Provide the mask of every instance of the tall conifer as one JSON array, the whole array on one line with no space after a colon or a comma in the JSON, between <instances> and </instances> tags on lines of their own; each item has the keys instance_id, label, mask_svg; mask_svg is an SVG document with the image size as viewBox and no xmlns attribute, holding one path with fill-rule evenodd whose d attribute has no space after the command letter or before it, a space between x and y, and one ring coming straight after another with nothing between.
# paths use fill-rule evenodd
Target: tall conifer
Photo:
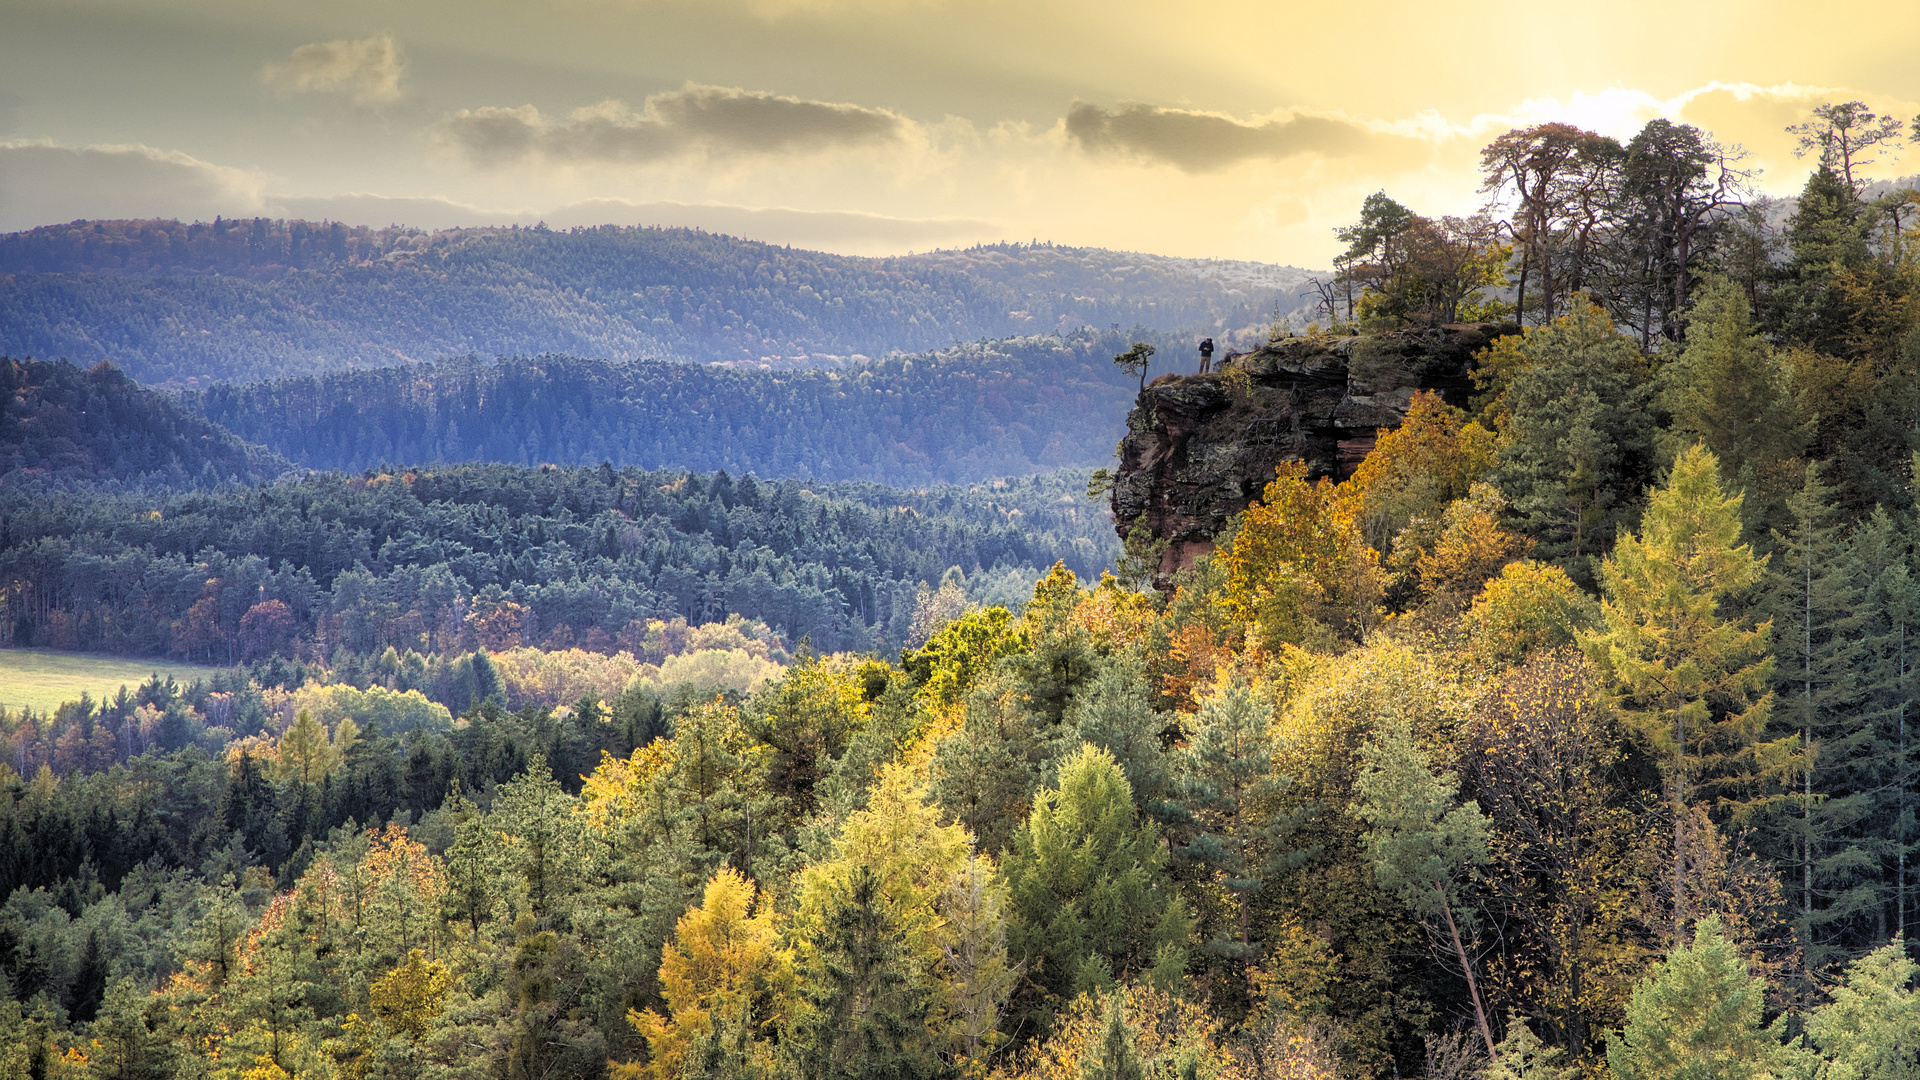
<instances>
[{"instance_id":1,"label":"tall conifer","mask_svg":"<svg viewBox=\"0 0 1920 1080\"><path fill-rule=\"evenodd\" d=\"M1664 487L1654 493L1644 515L1642 534L1623 537L1600 569L1604 593L1601 628L1585 640L1590 656L1609 678L1619 715L1658 761L1673 829L1673 932L1677 942L1690 919L1686 833L1697 806L1722 810L1721 817L1747 818L1770 802L1754 788L1769 775L1779 776L1790 764L1797 739L1763 740L1774 699L1768 687L1775 662L1768 652L1769 624L1752 625L1725 609L1761 581L1766 561L1740 542L1742 497L1723 493L1716 456L1698 445L1681 452Z\"/></svg>"},{"instance_id":2,"label":"tall conifer","mask_svg":"<svg viewBox=\"0 0 1920 1080\"><path fill-rule=\"evenodd\" d=\"M1796 894L1797 926L1811 966L1820 967L1827 953L1828 924L1846 919L1878 900L1860 872L1870 864L1857 827L1869 815L1875 759L1883 750L1873 725L1860 723L1858 670L1862 655L1862 586L1828 485L1822 482L1819 463L1804 466L1801 486L1785 502L1786 530L1775 530L1766 606L1773 618L1777 703L1773 713L1776 736L1798 737L1805 750L1790 799L1779 816L1787 843L1780 861L1793 869L1789 886Z\"/></svg>"}]
</instances>

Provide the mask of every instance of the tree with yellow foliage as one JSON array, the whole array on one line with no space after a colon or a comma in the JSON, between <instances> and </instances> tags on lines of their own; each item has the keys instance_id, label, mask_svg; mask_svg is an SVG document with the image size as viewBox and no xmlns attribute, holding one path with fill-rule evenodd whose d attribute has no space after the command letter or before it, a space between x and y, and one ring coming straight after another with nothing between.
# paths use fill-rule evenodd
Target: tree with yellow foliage
<instances>
[{"instance_id":1,"label":"tree with yellow foliage","mask_svg":"<svg viewBox=\"0 0 1920 1080\"><path fill-rule=\"evenodd\" d=\"M427 959L420 949L409 951L407 960L370 985L368 995L370 1012L391 1032L417 1043L427 1033L433 1020L440 1014L452 984L452 977L444 964Z\"/></svg>"},{"instance_id":2,"label":"tree with yellow foliage","mask_svg":"<svg viewBox=\"0 0 1920 1080\"><path fill-rule=\"evenodd\" d=\"M360 730L351 717L341 718L331 738L326 728L307 708L298 712L293 724L281 735L276 745L275 778L284 781L290 780L309 785L318 784L343 763L347 751L358 738Z\"/></svg>"},{"instance_id":3,"label":"tree with yellow foliage","mask_svg":"<svg viewBox=\"0 0 1920 1080\"><path fill-rule=\"evenodd\" d=\"M1639 535L1624 535L1600 567L1604 594L1601 629L1585 638L1587 652L1609 679L1619 716L1657 758L1673 828L1672 876L1674 941L1682 943L1689 920L1688 825L1701 802L1741 819L1765 804L1754 786L1793 767L1798 738L1762 742L1774 699L1768 687L1775 659L1768 652L1769 623L1753 624L1726 611L1726 603L1759 583L1767 560L1740 542L1742 496L1723 493L1717 457L1698 444L1680 453L1666 484L1651 496Z\"/></svg>"},{"instance_id":4,"label":"tree with yellow foliage","mask_svg":"<svg viewBox=\"0 0 1920 1080\"><path fill-rule=\"evenodd\" d=\"M854 894L854 877L869 872L875 880L872 901L900 937L907 977L935 1002L929 1022L945 1051L957 1058L979 1058L998 1043L997 1021L1013 982L1007 950L1007 892L989 857L973 854L974 838L961 824L941 824L941 809L929 799L925 782L906 764L885 766L865 808L851 814L834 840L831 856L808 868L801 876L794 934L805 941L820 937L832 908Z\"/></svg>"},{"instance_id":5,"label":"tree with yellow foliage","mask_svg":"<svg viewBox=\"0 0 1920 1080\"><path fill-rule=\"evenodd\" d=\"M721 868L706 885L701 905L688 911L676 924L674 941L663 946L659 977L670 1015L630 1009L628 1019L648 1041L650 1057L646 1064L617 1064L612 1071L617 1080L677 1080L687 1074L766 1077L773 1065L771 1046L764 1038L786 1019L794 986L792 955L780 945L779 926L769 898L755 896L752 884L732 868Z\"/></svg>"},{"instance_id":6,"label":"tree with yellow foliage","mask_svg":"<svg viewBox=\"0 0 1920 1080\"><path fill-rule=\"evenodd\" d=\"M1463 617L1474 658L1487 666L1502 666L1517 663L1533 652L1574 645L1578 634L1590 628L1598 619L1598 607L1560 567L1525 559L1506 564L1498 575L1484 585Z\"/></svg>"},{"instance_id":7,"label":"tree with yellow foliage","mask_svg":"<svg viewBox=\"0 0 1920 1080\"><path fill-rule=\"evenodd\" d=\"M1477 422L1465 421L1463 413L1447 405L1436 392L1422 391L1414 395L1405 419L1397 429L1380 429L1374 447L1342 487L1349 498L1358 504L1354 512L1366 541L1383 553L1413 518L1434 516L1451 501L1464 497L1494 465L1494 436Z\"/></svg>"},{"instance_id":8,"label":"tree with yellow foliage","mask_svg":"<svg viewBox=\"0 0 1920 1080\"><path fill-rule=\"evenodd\" d=\"M1260 644L1271 651L1281 645L1358 634L1374 622L1380 596L1376 553L1365 543L1353 514L1353 505L1328 478L1309 483L1305 464L1293 462L1281 464L1260 499L1245 510L1229 543L1212 557L1226 569L1225 605L1232 614L1252 624Z\"/></svg>"}]
</instances>

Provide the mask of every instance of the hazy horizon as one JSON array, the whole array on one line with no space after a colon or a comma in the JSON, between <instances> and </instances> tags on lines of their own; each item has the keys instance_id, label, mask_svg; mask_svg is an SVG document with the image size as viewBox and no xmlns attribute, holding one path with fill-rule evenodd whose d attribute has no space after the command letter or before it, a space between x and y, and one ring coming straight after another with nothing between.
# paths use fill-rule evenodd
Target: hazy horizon
<instances>
[{"instance_id":1,"label":"hazy horizon","mask_svg":"<svg viewBox=\"0 0 1920 1080\"><path fill-rule=\"evenodd\" d=\"M883 254L1029 239L1177 256L1325 266L1362 197L1381 187L1421 213L1465 213L1477 208L1477 150L1506 128L1553 118L1624 138L1655 116L1694 124L1747 149L1760 191L1791 194L1806 174L1783 129L1824 101L1857 99L1898 118L1920 113L1920 76L1904 60L1920 42L1920 21L1892 4L1850 4L1816 22L1781 4L1619 5L1604 16L1498 5L1470 19L1424 9L1388 10L1370 24L1308 6L1232 2L1182 9L1075 2L954 4L945 0L559 0L540 4L351 1L311 7L216 0L2 0L0 48L0 229L10 231L85 217L299 216L369 224L686 224L849 254ZM1920 155L1906 145L1874 175L1916 171Z\"/></svg>"}]
</instances>

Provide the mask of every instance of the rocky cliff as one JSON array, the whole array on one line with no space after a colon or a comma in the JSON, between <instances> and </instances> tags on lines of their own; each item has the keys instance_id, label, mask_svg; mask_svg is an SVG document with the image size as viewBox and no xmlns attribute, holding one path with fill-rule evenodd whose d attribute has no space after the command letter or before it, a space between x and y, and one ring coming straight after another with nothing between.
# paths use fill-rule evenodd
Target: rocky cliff
<instances>
[{"instance_id":1,"label":"rocky cliff","mask_svg":"<svg viewBox=\"0 0 1920 1080\"><path fill-rule=\"evenodd\" d=\"M1471 392L1471 356L1504 331L1494 325L1450 325L1359 337L1288 338L1250 353L1230 355L1215 375L1163 375L1144 389L1130 414L1111 500L1117 528L1123 538L1142 519L1154 535L1170 542L1157 575L1162 582L1214 547L1213 538L1261 492L1283 460L1305 460L1312 475L1344 478L1368 454L1380 429L1397 427L1418 390L1435 390L1451 404L1464 407Z\"/></svg>"}]
</instances>

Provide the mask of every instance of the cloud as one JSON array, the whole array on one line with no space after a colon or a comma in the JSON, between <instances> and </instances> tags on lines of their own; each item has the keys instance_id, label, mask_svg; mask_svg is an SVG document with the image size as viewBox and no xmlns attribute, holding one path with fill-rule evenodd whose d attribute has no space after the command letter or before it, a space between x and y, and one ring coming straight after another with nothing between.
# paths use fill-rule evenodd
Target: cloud
<instances>
[{"instance_id":1,"label":"cloud","mask_svg":"<svg viewBox=\"0 0 1920 1080\"><path fill-rule=\"evenodd\" d=\"M532 224L540 219L538 215L524 210L490 209L438 196L413 197L358 193L326 196L282 196L271 199L273 213L290 218L337 221L347 224L381 228L391 225L402 225L428 229L441 229L491 225Z\"/></svg>"},{"instance_id":2,"label":"cloud","mask_svg":"<svg viewBox=\"0 0 1920 1080\"><path fill-rule=\"evenodd\" d=\"M400 84L405 68L405 60L391 36L352 41L342 40L298 46L284 61L263 65L260 74L261 82L280 93L344 93L358 104L369 105L398 100L402 95Z\"/></svg>"},{"instance_id":3,"label":"cloud","mask_svg":"<svg viewBox=\"0 0 1920 1080\"><path fill-rule=\"evenodd\" d=\"M1299 114L1249 123L1223 114L1132 104L1114 110L1079 101L1070 110L1063 124L1068 137L1085 150L1124 153L1172 165L1191 173L1211 171L1254 158L1278 159L1306 155L1325 157L1351 157L1378 152L1384 143L1411 144L1405 136L1381 132L1345 119Z\"/></svg>"},{"instance_id":4,"label":"cloud","mask_svg":"<svg viewBox=\"0 0 1920 1080\"><path fill-rule=\"evenodd\" d=\"M905 134L910 122L894 112L849 104L821 102L743 89L689 84L678 90L649 96L638 111L612 100L574 111L564 120L550 120L531 105L514 108L490 107L460 111L445 119L439 129L440 137L480 166L494 166L537 156L559 162L604 163L647 162L698 152L717 154L800 153L895 141Z\"/></svg>"},{"instance_id":5,"label":"cloud","mask_svg":"<svg viewBox=\"0 0 1920 1080\"><path fill-rule=\"evenodd\" d=\"M70 147L46 141L0 142L0 230L15 230L85 218L175 217L189 219L256 214L268 210L263 194L264 177L253 172L210 164L185 154L140 145Z\"/></svg>"}]
</instances>

